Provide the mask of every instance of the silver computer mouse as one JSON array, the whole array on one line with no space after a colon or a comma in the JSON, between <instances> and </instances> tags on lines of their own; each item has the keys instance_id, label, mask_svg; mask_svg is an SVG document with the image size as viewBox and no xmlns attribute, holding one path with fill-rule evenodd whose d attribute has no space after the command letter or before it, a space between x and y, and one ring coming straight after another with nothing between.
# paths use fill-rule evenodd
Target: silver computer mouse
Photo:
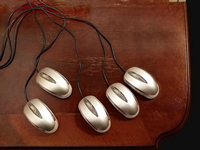
<instances>
[{"instance_id":1,"label":"silver computer mouse","mask_svg":"<svg viewBox=\"0 0 200 150\"><path fill-rule=\"evenodd\" d=\"M135 118L139 113L139 106L138 102L136 98L133 94L127 87L120 83L115 83L111 85L110 85L106 91L106 95L109 100L118 111L126 117L129 118Z\"/></svg>"},{"instance_id":2,"label":"silver computer mouse","mask_svg":"<svg viewBox=\"0 0 200 150\"><path fill-rule=\"evenodd\" d=\"M107 111L101 102L94 96L86 96L79 102L78 107L79 110L83 117L90 126L96 131L100 133L104 133L108 131L111 125L111 121L109 115Z\"/></svg>"},{"instance_id":3,"label":"silver computer mouse","mask_svg":"<svg viewBox=\"0 0 200 150\"><path fill-rule=\"evenodd\" d=\"M55 132L58 128L58 121L52 112L43 102L36 98L31 100L24 106L24 111L23 111L26 117L33 126L34 126L43 132L46 133L50 134Z\"/></svg>"},{"instance_id":4,"label":"silver computer mouse","mask_svg":"<svg viewBox=\"0 0 200 150\"><path fill-rule=\"evenodd\" d=\"M37 84L41 87L46 91L51 94L59 98L64 99L70 96L72 92L72 87L68 80L62 75L58 72L53 69L49 68L50 67L46 67L39 71L39 73L37 75L36 80Z\"/></svg>"},{"instance_id":5,"label":"silver computer mouse","mask_svg":"<svg viewBox=\"0 0 200 150\"><path fill-rule=\"evenodd\" d=\"M133 68L128 69L124 75L124 77L123 78L125 83L127 84L134 90L145 97L149 99L153 99L154 98L158 95L159 91L159 87L156 81L149 73L142 69L137 67L131 67Z\"/></svg>"}]
</instances>

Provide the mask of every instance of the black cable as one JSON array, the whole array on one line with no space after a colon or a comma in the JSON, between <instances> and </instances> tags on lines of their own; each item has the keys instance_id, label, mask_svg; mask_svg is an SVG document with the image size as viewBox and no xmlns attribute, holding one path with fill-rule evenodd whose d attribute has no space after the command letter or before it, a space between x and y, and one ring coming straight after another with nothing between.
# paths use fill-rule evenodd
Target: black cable
<instances>
[{"instance_id":1,"label":"black cable","mask_svg":"<svg viewBox=\"0 0 200 150\"><path fill-rule=\"evenodd\" d=\"M44 11L47 15L53 22L62 27L62 30L63 28L67 31L69 32L67 33L71 33L70 34L73 38L75 42L76 50L78 55L80 67L79 68L78 84L79 91L82 97L83 97L79 84L80 75L81 69L81 63L77 47L77 43L75 38L73 34L66 28L64 27L65 23L63 26L62 25L58 23L49 16L48 13L45 12L46 11L42 9L42 11ZM34 70L31 75L28 79L24 89L25 96L27 100L28 101L26 89L27 89L27 86L30 80L34 74L35 70ZM41 52L36 59L36 60L39 60L39 57L47 50L45 50ZM35 68L37 68L38 61L37 62L35 65ZM41 7L39 7L40 6L34 4L34 5L40 8L41 10ZM65 22L65 18L63 18L64 20ZM29 4L31 4L30 2ZM33 7L32 8L33 10ZM54 41L55 43L55 40Z\"/></svg>"},{"instance_id":2,"label":"black cable","mask_svg":"<svg viewBox=\"0 0 200 150\"><path fill-rule=\"evenodd\" d=\"M9 32L8 24L9 24L11 18L16 11L25 5L27 4L24 4L18 7L18 8L13 11L7 20L6 25L6 32L3 39L4 43L3 41L2 49L0 57L0 62L2 60L4 53L6 45L5 43L7 43L7 36ZM13 20L11 24L11 28L13 24L16 20Z\"/></svg>"},{"instance_id":3,"label":"black cable","mask_svg":"<svg viewBox=\"0 0 200 150\"><path fill-rule=\"evenodd\" d=\"M103 76L108 86L110 85L108 82L107 78L105 74L105 69L106 55L105 49L100 36L99 33L99 32L95 26L94 25L91 27L95 28L96 32L97 30L98 37L100 41L101 45L103 49L104 54L103 69ZM46 7L54 10L60 13L60 14L62 13L63 17L64 15L66 19L68 19L80 21L85 23L91 26L89 22L87 21L74 18L67 17L67 16L55 8L48 5L41 1L40 2L44 4L45 4L45 6L41 6L41 7L45 7L46 5ZM62 18L62 17L58 15L47 10L46 11L60 18ZM79 55L77 52L78 57L79 59ZM79 79L78 82L79 84Z\"/></svg>"},{"instance_id":4,"label":"black cable","mask_svg":"<svg viewBox=\"0 0 200 150\"><path fill-rule=\"evenodd\" d=\"M43 29L41 25L37 19L34 9L32 11L35 19L42 32L43 38L43 44L42 51L43 51L46 45L46 37ZM31 8L33 8L30 2L28 1L27 1ZM39 59L37 60L38 62L34 62L36 63L34 64L39 63ZM39 72L37 68L36 67L36 71Z\"/></svg>"},{"instance_id":5,"label":"black cable","mask_svg":"<svg viewBox=\"0 0 200 150\"><path fill-rule=\"evenodd\" d=\"M10 56L10 60L5 63L6 64L2 66L5 67L6 67L13 61L16 51L17 37L19 26L24 18L32 11L27 10L28 12L21 17L17 23L14 30L13 43L14 44L13 51L13 55L12 52L12 47L8 31L7 34L7 35L11 51ZM26 12L25 10L24 12L17 16L11 23L10 25L8 20L7 24L7 28L8 30L11 25L12 27L12 25L22 14ZM25 91L25 95L27 102L28 100L27 95ZM11 19L11 18L14 13L11 14L9 19ZM4 41L7 42L7 39ZM4 43L5 45L7 44L5 43ZM6 36L5 37L6 39Z\"/></svg>"},{"instance_id":6,"label":"black cable","mask_svg":"<svg viewBox=\"0 0 200 150\"><path fill-rule=\"evenodd\" d=\"M42 9L44 10L43 11L50 13L53 15L58 17L62 19L70 19L74 20L77 18L70 18L65 15L58 10L42 2L42 3L46 5L44 6L40 6L36 4L32 3L30 3L36 6L37 7L41 7L39 8L43 7L52 9L59 13L63 15L62 17L57 15L57 14L54 13L47 10ZM106 82L108 86L110 85L107 80L105 73L105 68L106 54L104 46L101 39L100 35L98 34L99 39L104 52L104 56L103 69L103 75ZM81 97L83 97L80 87L79 83L80 79L81 67L81 63L79 53L77 47L76 50L80 66L79 68L78 79L77 84L79 91L81 95ZM77 20L85 23L90 25L91 23L86 22L88 21L78 19ZM52 20L50 16L48 16L53 22L60 26L61 26L60 24L55 21ZM93 28L96 28L94 29L98 32L97 33L99 32L95 26L93 24ZM68 31L72 36L75 40L75 37ZM64 15L65 17L65 18L63 17ZM66 27L65 30L67 30ZM75 42L76 44L76 39Z\"/></svg>"},{"instance_id":7,"label":"black cable","mask_svg":"<svg viewBox=\"0 0 200 150\"><path fill-rule=\"evenodd\" d=\"M35 73L35 69L38 73L39 72L37 68L37 64L36 66L37 63L38 65L39 61L40 58L39 58L37 59L36 59L34 64L35 64L35 67L31 74L28 78L24 87L24 94L27 101L30 101L28 100L27 89L28 83L29 83L32 77ZM41 25L37 19L34 9L32 11L35 19L42 32L43 38L43 46L41 51L43 51L46 45L46 37L43 29ZM28 4L29 4L31 8L33 8L29 1L28 0Z\"/></svg>"},{"instance_id":8,"label":"black cable","mask_svg":"<svg viewBox=\"0 0 200 150\"><path fill-rule=\"evenodd\" d=\"M66 19L74 20L86 23L87 24L94 28L97 32L98 36L100 34L105 40L109 45L110 46L113 57L113 58L115 62L118 66L123 72L126 72L117 61L116 58L112 45L108 39L95 27L97 26L94 26L91 22L81 19L76 18L72 18L68 17L58 10L57 9L50 6L46 4L40 0L39 1L47 6L47 7L56 11L63 14L64 15ZM104 78L106 81L108 85L110 84L108 84L104 71L105 73L105 63L104 61L103 70ZM105 50L100 38L99 39L102 46L103 50ZM62 17L55 14L53 15L55 15L60 18L62 18ZM48 12L52 14L53 14L53 13L49 11L46 12ZM104 53L105 55L105 52Z\"/></svg>"},{"instance_id":9,"label":"black cable","mask_svg":"<svg viewBox=\"0 0 200 150\"><path fill-rule=\"evenodd\" d=\"M21 17L19 21L18 20L17 24L15 28L13 44L14 42L14 51L13 49L14 54L12 56L12 52L10 54L11 56L9 62L7 61L3 67L7 67L12 61L14 59L14 55L16 51L17 36L18 28L24 18L33 10L33 8L31 9L26 10L16 17L8 27L7 25L7 31L9 31L8 30L12 25L20 16L26 12L28 12L25 15ZM26 90L28 83L34 74L37 67L39 61L38 61L41 55L51 47L56 40L62 31L63 29L63 27L54 39L49 45L49 46L42 50L36 59L35 63L35 67L33 72L31 74L27 81L26 86L25 84L25 89L24 91L27 102L28 100ZM4 44L6 45L7 39L6 39L8 36L9 42L10 40L9 37L9 33L7 32L7 37L5 36L5 42ZM12 16L16 11L16 10L10 15L9 20ZM11 51L12 51L12 47L11 42L10 43L10 47ZM38 9L39 8L34 8L34 9ZM23 6L26 4L21 5ZM42 27L41 30L43 30ZM9 21L8 22L9 24ZM64 24L65 26L65 23Z\"/></svg>"},{"instance_id":10,"label":"black cable","mask_svg":"<svg viewBox=\"0 0 200 150\"><path fill-rule=\"evenodd\" d=\"M13 28L12 27L17 19L24 13L26 12L26 11L22 13L11 22L10 25L8 25L10 21L11 18L16 11L14 11L9 17L6 23L6 32L3 39L2 51L1 54L0 61L2 60L4 53L7 41L7 39L8 39L10 50L10 55L8 59L4 64L0 66L0 69L4 69L5 68L11 64L14 58L13 52L12 50L12 46L9 34L9 28ZM20 8L26 4L24 4L22 5L15 10L18 10Z\"/></svg>"},{"instance_id":11,"label":"black cable","mask_svg":"<svg viewBox=\"0 0 200 150\"><path fill-rule=\"evenodd\" d=\"M4 36L3 42L1 55L0 60L0 62L3 57L7 42L7 38L8 39L10 50L10 54L9 58L4 64L0 66L0 69L3 69L10 65L14 59L16 51L16 49L13 49L12 46L9 34L10 27L11 29L12 27L19 17L23 15L23 14L27 12L27 14L22 17L24 18L29 12L30 14L31 9L26 10L24 11L14 19L13 19L11 23L9 25L10 20L15 12L23 6L28 4L23 4L14 11L12 12L7 21L6 26L6 32ZM14 39L15 41L15 38Z\"/></svg>"},{"instance_id":12,"label":"black cable","mask_svg":"<svg viewBox=\"0 0 200 150\"><path fill-rule=\"evenodd\" d=\"M75 36L65 27L63 28L73 37L75 44L76 51L79 63L79 70L77 84L81 97L83 98L83 96L80 86L80 77L82 65L81 62L80 57L77 46L77 42ZM42 9L41 6L40 6L36 4L32 3L30 3L36 6L37 7L41 8L54 23L60 26L61 27L63 26L57 22L50 17L47 12L49 11ZM62 16L62 19L66 19L63 17L64 16L61 12L57 11L57 12L61 14ZM51 13L54 15L57 15L53 13ZM46 7L44 6L42 6L42 7Z\"/></svg>"},{"instance_id":13,"label":"black cable","mask_svg":"<svg viewBox=\"0 0 200 150\"><path fill-rule=\"evenodd\" d=\"M62 28L51 43L44 49L44 46L43 48L35 60L35 67L28 79L25 85L24 89L24 93L27 101L28 101L27 92L26 92L28 84L34 74L37 69L37 68L39 61L41 55L48 50L49 50L49 49L54 43L57 39L63 30L65 25L65 18L63 24ZM32 9L34 11L35 7L34 9L31 4L28 0L27 1ZM43 29L39 22L38 23L38 24L41 29L42 31ZM34 12L34 18L37 20L35 14ZM43 35L45 35L44 33L43 31ZM48 17L50 17L49 14Z\"/></svg>"},{"instance_id":14,"label":"black cable","mask_svg":"<svg viewBox=\"0 0 200 150\"><path fill-rule=\"evenodd\" d=\"M80 79L81 65L80 58L77 48L77 43L76 45L76 49L79 61L80 66L79 69L78 80L77 84L79 89L79 91L82 97L83 97L80 87L79 83ZM28 84L30 80L34 74L35 73L35 69L34 70L31 74L26 83L24 90L25 96L27 100L28 101L26 89ZM109 84L105 75L105 72L104 72L106 56L104 58L103 71L104 77L107 84L109 85ZM99 35L98 33L98 36L99 38L104 51L104 56L105 54L105 50L103 44ZM58 25L61 26L61 25L56 22L52 19L51 18L46 12L45 12L52 21ZM65 19L63 16L63 14L59 11L54 8L50 7L60 13L62 16L62 17L60 18ZM40 60L38 59L43 52L40 54L39 54L36 60ZM74 39L76 38L74 37L73 34L70 33ZM51 12L51 14L58 16L58 15L55 14ZM34 65L37 65L34 67L37 68L37 66L38 62ZM41 29L42 30L41 26L39 25ZM28 10L32 10L34 9L30 9ZM65 17L67 18L66 14ZM35 6L37 5L35 4L34 4ZM29 4L30 6L30 1ZM76 44L76 39L75 42ZM26 11L28 11L27 9ZM43 11L45 11L44 9ZM37 6L38 8L38 5ZM41 10L41 7L40 8ZM65 29L66 31L66 28Z\"/></svg>"},{"instance_id":15,"label":"black cable","mask_svg":"<svg viewBox=\"0 0 200 150\"><path fill-rule=\"evenodd\" d=\"M107 38L91 23L85 20L80 19L76 18L72 18L68 17L58 10L57 9L50 6L39 0L39 1L45 5L46 6L40 6L36 4L32 3L31 3L27 0L28 3L22 5L15 10L10 16L7 22L9 22L9 21L12 16L17 10L23 6L29 4L31 8L31 9L25 11L20 15L13 20L15 22L17 18L27 11L28 11L18 22L15 28L14 41L14 52L12 56L12 46L10 41L9 32L9 28L11 27L7 27L7 37L5 36L6 37L4 41L6 43L8 38L10 49L10 55L9 59L5 64L3 67L3 68L7 67L11 63L14 58L16 50L16 46L17 36L18 27L21 22L31 10L33 12L34 16L35 19L41 30L43 34L44 41L43 43L43 47L40 53L37 57L35 61L35 67L33 71L27 81L24 89L26 99L28 101L26 89L29 82L32 77L37 69L37 66L39 62L40 56L50 48L56 40L64 28L71 36L72 36L75 42L76 50L79 62L79 67L78 80L77 84L81 95L83 97L80 87L79 83L80 79L81 67L81 62L79 54L77 47L77 43L75 38L73 34L65 27L60 24L51 18L48 13L49 13L62 19L63 19L65 23L65 19L68 19L77 21L85 23L89 25L95 29L98 35L101 45L103 49L104 54L103 69L103 75L105 80L109 87L109 84L105 74L105 70L106 54L105 49L101 39L102 36L109 45L115 62L121 70L125 72L125 70L121 67L117 61L115 56L114 51L111 44ZM42 27L38 21L35 14L34 10L42 10L50 19L52 21L56 24L62 27L61 31L58 34L47 48L44 49L44 48L46 44L46 40L44 31ZM49 8L54 10L60 14L61 16L47 10L42 9L42 7ZM0 60L2 59L6 44L4 44L3 45L2 51L1 55ZM32 6L32 5L36 6L34 9Z\"/></svg>"}]
</instances>

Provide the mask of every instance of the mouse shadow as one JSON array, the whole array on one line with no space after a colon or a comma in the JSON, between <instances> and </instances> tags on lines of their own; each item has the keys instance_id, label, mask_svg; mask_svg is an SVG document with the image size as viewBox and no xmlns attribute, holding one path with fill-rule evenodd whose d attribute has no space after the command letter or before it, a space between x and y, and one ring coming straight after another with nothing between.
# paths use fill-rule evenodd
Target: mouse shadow
<instances>
[{"instance_id":1,"label":"mouse shadow","mask_svg":"<svg viewBox=\"0 0 200 150\"><path fill-rule=\"evenodd\" d=\"M125 122L128 121L133 120L129 118L127 118L119 112L117 113L115 113L111 114L113 119L114 119Z\"/></svg>"}]
</instances>

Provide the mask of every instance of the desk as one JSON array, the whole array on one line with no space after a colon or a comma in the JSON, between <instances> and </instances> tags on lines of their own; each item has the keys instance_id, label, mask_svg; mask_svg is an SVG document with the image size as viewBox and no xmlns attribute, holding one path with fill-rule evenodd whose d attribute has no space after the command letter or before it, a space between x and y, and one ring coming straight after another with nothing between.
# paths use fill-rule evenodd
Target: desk
<instances>
[{"instance_id":1,"label":"desk","mask_svg":"<svg viewBox=\"0 0 200 150\"><path fill-rule=\"evenodd\" d=\"M20 26L18 34L17 49L16 55L12 64L5 69L0 71L0 146L5 147L80 147L98 147L102 148L117 147L129 148L134 147L140 149L148 148L157 149L162 138L176 133L184 124L187 118L190 105L190 70L188 42L186 3L170 3L166 0L137 0L133 1L125 0L97 1L87 0L83 1L79 0L75 1L48 0L47 3L57 8L69 16L84 19L93 23L111 42L115 52L117 60L125 70L133 66L140 67L152 74L158 82L160 89L159 95L154 100L148 100L133 91L139 102L140 108L140 114L134 119L126 119L113 107L106 97L105 93L107 86L102 75L103 52L95 30L85 24L79 22L68 20L65 26L76 36L82 64L82 69L80 81L80 85L84 96L90 95L94 95L101 101L108 111L110 115L112 124L111 128L107 133L103 134L96 133L84 120L78 110L77 104L81 99L77 86L77 81L79 65L72 37L65 30L60 36L51 49L42 56L38 68L39 70L48 66L58 71L66 77L72 85L73 89L72 95L67 100L61 100L45 92L36 84L34 75L30 82L27 90L29 99L37 97L50 107L56 116L60 125L58 130L55 134L48 135L41 132L36 129L28 122L23 113L23 108L26 102L23 92L25 83L34 67L34 60L42 48L43 38L40 30L34 19L33 14L29 14ZM107 57L105 71L110 84L117 82L123 83L123 73L114 62L109 45L104 41ZM21 0L17 1L8 1L4 0L0 2L0 41L2 41L5 31L6 20L12 11L25 2ZM55 37L60 28L54 24L41 12L37 12L36 14L45 31L48 43ZM54 17L55 20L62 22L63 21ZM8 56L8 50L6 53L5 60Z\"/></svg>"}]
</instances>

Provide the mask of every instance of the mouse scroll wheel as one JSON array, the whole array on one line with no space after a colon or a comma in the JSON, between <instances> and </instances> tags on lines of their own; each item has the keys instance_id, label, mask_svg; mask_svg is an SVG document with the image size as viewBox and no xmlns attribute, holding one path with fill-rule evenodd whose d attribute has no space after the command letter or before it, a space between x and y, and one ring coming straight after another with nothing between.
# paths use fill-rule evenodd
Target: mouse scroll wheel
<instances>
[{"instance_id":1,"label":"mouse scroll wheel","mask_svg":"<svg viewBox=\"0 0 200 150\"><path fill-rule=\"evenodd\" d=\"M42 119L42 116L38 110L33 104L29 102L28 106L33 113L37 116Z\"/></svg>"},{"instance_id":2,"label":"mouse scroll wheel","mask_svg":"<svg viewBox=\"0 0 200 150\"><path fill-rule=\"evenodd\" d=\"M143 83L147 83L147 82L143 77L136 73L131 71L128 71L128 75L129 74L133 77L140 81L145 82Z\"/></svg>"},{"instance_id":3,"label":"mouse scroll wheel","mask_svg":"<svg viewBox=\"0 0 200 150\"><path fill-rule=\"evenodd\" d=\"M97 117L98 117L98 114L95 108L94 107L90 102L91 101L89 101L85 98L84 97L84 102L88 109Z\"/></svg>"},{"instance_id":4,"label":"mouse scroll wheel","mask_svg":"<svg viewBox=\"0 0 200 150\"><path fill-rule=\"evenodd\" d=\"M56 81L50 76L42 72L41 71L40 75L42 78L52 83L56 84Z\"/></svg>"},{"instance_id":5,"label":"mouse scroll wheel","mask_svg":"<svg viewBox=\"0 0 200 150\"><path fill-rule=\"evenodd\" d=\"M124 101L127 102L128 102L126 98L121 91L116 88L117 87L111 86L112 91L120 98Z\"/></svg>"}]
</instances>

